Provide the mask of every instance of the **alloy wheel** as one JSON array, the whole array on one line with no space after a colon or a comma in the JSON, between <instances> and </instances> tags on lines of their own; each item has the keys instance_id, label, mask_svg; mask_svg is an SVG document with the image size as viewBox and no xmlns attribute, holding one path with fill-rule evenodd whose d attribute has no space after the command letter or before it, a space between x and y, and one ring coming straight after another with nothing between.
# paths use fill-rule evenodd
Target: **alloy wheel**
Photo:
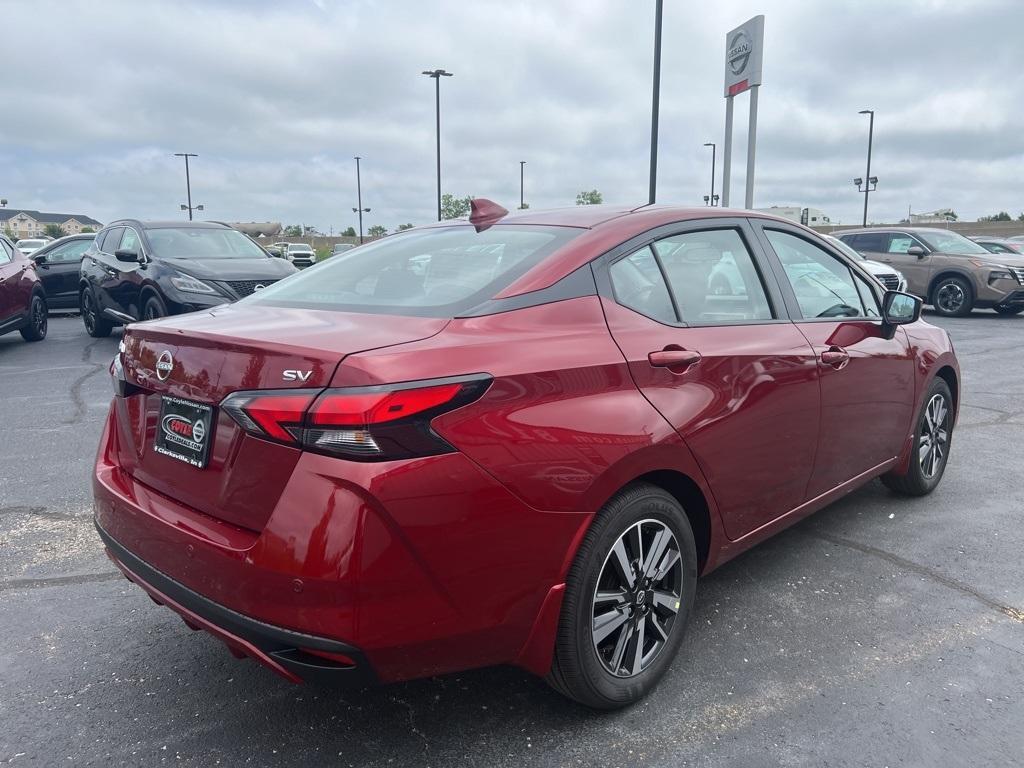
<instances>
[{"instance_id":1,"label":"alloy wheel","mask_svg":"<svg viewBox=\"0 0 1024 768\"><path fill-rule=\"evenodd\" d=\"M639 674L651 664L666 645L680 607L683 578L679 546L675 536L664 522L646 518L630 526L616 541L604 562L594 593L592 605L592 639L595 652L604 669L617 677L632 677Z\"/></svg>"},{"instance_id":2,"label":"alloy wheel","mask_svg":"<svg viewBox=\"0 0 1024 768\"><path fill-rule=\"evenodd\" d=\"M943 285L938 291L936 297L936 303L943 312L950 313L956 313L961 309L966 299L965 293L962 287L957 283L951 282Z\"/></svg>"},{"instance_id":3,"label":"alloy wheel","mask_svg":"<svg viewBox=\"0 0 1024 768\"><path fill-rule=\"evenodd\" d=\"M83 321L89 333L93 333L95 329L96 323L95 307L91 293L88 290L82 293L82 309Z\"/></svg>"},{"instance_id":4,"label":"alloy wheel","mask_svg":"<svg viewBox=\"0 0 1024 768\"><path fill-rule=\"evenodd\" d=\"M946 399L942 393L936 393L929 401L925 409L924 418L919 444L919 462L922 473L926 478L933 478L942 467L948 452L950 410Z\"/></svg>"},{"instance_id":5,"label":"alloy wheel","mask_svg":"<svg viewBox=\"0 0 1024 768\"><path fill-rule=\"evenodd\" d=\"M33 303L32 308L32 323L38 335L45 336L48 325L47 308L44 301L37 297Z\"/></svg>"}]
</instances>

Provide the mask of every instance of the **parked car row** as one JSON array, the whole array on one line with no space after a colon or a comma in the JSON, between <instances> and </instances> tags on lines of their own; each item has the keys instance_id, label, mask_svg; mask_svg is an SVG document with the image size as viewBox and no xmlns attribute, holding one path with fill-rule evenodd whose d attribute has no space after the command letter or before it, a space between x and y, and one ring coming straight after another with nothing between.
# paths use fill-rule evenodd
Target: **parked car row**
<instances>
[{"instance_id":1,"label":"parked car row","mask_svg":"<svg viewBox=\"0 0 1024 768\"><path fill-rule=\"evenodd\" d=\"M963 317L976 308L990 308L1002 315L1015 315L1024 311L1024 255L1011 248L996 251L955 232L936 228L920 227L876 227L834 233L838 238L859 253L872 260L898 269L906 278L908 291L934 307L936 312L944 316Z\"/></svg>"}]
</instances>

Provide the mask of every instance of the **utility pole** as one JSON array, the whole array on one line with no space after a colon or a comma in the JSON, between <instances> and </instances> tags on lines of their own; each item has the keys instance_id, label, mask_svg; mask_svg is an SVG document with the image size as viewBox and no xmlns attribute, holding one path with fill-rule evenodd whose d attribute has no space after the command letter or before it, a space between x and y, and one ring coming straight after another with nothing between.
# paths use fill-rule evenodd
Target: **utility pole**
<instances>
[{"instance_id":1,"label":"utility pole","mask_svg":"<svg viewBox=\"0 0 1024 768\"><path fill-rule=\"evenodd\" d=\"M710 202L711 206L716 206L715 187L716 157L716 144L714 143L708 142L703 145L706 147L710 146L712 149L711 183L710 196Z\"/></svg>"},{"instance_id":2,"label":"utility pole","mask_svg":"<svg viewBox=\"0 0 1024 768\"><path fill-rule=\"evenodd\" d=\"M649 192L649 199L648 204L654 204L656 197L657 175L658 132L659 116L662 25L663 11L663 0L656 0L655 21L654 58L650 155Z\"/></svg>"},{"instance_id":3,"label":"utility pole","mask_svg":"<svg viewBox=\"0 0 1024 768\"><path fill-rule=\"evenodd\" d=\"M363 213L369 213L371 208L363 208L361 200L361 192L360 157L355 156L357 175L357 201L358 207L351 210L358 213L359 231L359 241L361 245L364 242L363 231Z\"/></svg>"},{"instance_id":4,"label":"utility pole","mask_svg":"<svg viewBox=\"0 0 1024 768\"><path fill-rule=\"evenodd\" d=\"M524 171L525 161L520 161L520 203L519 210L525 210L524 197Z\"/></svg>"},{"instance_id":5,"label":"utility pole","mask_svg":"<svg viewBox=\"0 0 1024 768\"><path fill-rule=\"evenodd\" d=\"M187 206L183 205L180 209L188 211L189 219L191 222L193 219L193 210L203 210L203 205L195 206L195 208L192 204L190 186L189 157L198 157L198 155L193 153L175 153L175 156L183 157L185 162L187 193Z\"/></svg>"},{"instance_id":6,"label":"utility pole","mask_svg":"<svg viewBox=\"0 0 1024 768\"><path fill-rule=\"evenodd\" d=\"M440 126L440 107L439 86L441 77L450 77L454 74L447 72L443 69L436 69L431 71L423 71L422 74L435 79L435 104L436 126L436 150L437 172L437 220L441 222L441 149Z\"/></svg>"}]
</instances>

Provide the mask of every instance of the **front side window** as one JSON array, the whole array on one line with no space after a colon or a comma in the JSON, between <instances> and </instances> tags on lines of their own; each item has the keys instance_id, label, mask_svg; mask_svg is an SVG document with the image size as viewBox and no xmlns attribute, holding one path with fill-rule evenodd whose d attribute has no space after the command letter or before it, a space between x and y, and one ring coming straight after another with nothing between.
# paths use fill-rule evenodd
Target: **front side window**
<instances>
[{"instance_id":1,"label":"front side window","mask_svg":"<svg viewBox=\"0 0 1024 768\"><path fill-rule=\"evenodd\" d=\"M131 228L125 228L117 250L130 251L139 254L141 250L139 237L135 230Z\"/></svg>"},{"instance_id":2,"label":"front side window","mask_svg":"<svg viewBox=\"0 0 1024 768\"><path fill-rule=\"evenodd\" d=\"M331 310L434 317L453 317L492 298L501 290L584 231L578 228L499 224L477 232L473 226L461 225L408 231L385 238L338 255L242 300L249 303Z\"/></svg>"},{"instance_id":3,"label":"front side window","mask_svg":"<svg viewBox=\"0 0 1024 768\"><path fill-rule=\"evenodd\" d=\"M609 272L616 300L620 304L648 317L663 323L675 323L677 319L674 307L659 266L650 247L646 247L612 264Z\"/></svg>"},{"instance_id":4,"label":"front side window","mask_svg":"<svg viewBox=\"0 0 1024 768\"><path fill-rule=\"evenodd\" d=\"M785 274L794 291L799 307L804 318L843 318L872 316L863 301L856 277L850 267L823 249L802 238L783 231L765 229L765 234L783 266ZM875 304L874 316L878 316Z\"/></svg>"},{"instance_id":5,"label":"front side window","mask_svg":"<svg viewBox=\"0 0 1024 768\"><path fill-rule=\"evenodd\" d=\"M886 249L888 253L897 254L906 254L909 248L917 244L913 237L902 234L892 234L889 239L888 248Z\"/></svg>"},{"instance_id":6,"label":"front side window","mask_svg":"<svg viewBox=\"0 0 1024 768\"><path fill-rule=\"evenodd\" d=\"M114 227L106 231L102 238L102 242L98 249L106 253L114 253L119 246L124 227Z\"/></svg>"},{"instance_id":7,"label":"front side window","mask_svg":"<svg viewBox=\"0 0 1024 768\"><path fill-rule=\"evenodd\" d=\"M13 259L14 248L13 248L6 239L0 239L0 261L0 265L10 263Z\"/></svg>"},{"instance_id":8,"label":"front side window","mask_svg":"<svg viewBox=\"0 0 1024 768\"><path fill-rule=\"evenodd\" d=\"M693 231L668 237L654 244L683 321L691 325L764 320L772 319L773 315L764 287L751 255L738 231L733 229Z\"/></svg>"},{"instance_id":9,"label":"front side window","mask_svg":"<svg viewBox=\"0 0 1024 768\"><path fill-rule=\"evenodd\" d=\"M50 255L48 260L54 263L67 263L80 261L84 253L87 251L91 244L91 240L77 240L55 249Z\"/></svg>"}]
</instances>

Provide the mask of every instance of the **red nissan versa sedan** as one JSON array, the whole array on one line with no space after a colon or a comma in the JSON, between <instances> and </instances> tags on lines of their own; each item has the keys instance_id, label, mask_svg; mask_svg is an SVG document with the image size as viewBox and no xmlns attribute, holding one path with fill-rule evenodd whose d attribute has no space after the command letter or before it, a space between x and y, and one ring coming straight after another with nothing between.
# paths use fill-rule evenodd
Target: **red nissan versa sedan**
<instances>
[{"instance_id":1,"label":"red nissan versa sedan","mask_svg":"<svg viewBox=\"0 0 1024 768\"><path fill-rule=\"evenodd\" d=\"M958 407L959 368L947 333L920 320L920 300L884 289L855 263L807 228L751 212L714 209L585 207L514 215L478 199L470 219L411 230L344 253L229 306L129 326L112 369L115 394L98 453L94 480L96 525L113 561L153 599L290 680L333 678L362 686L509 662L544 677L560 692L591 707L613 708L638 700L658 682L679 646L701 574L876 477L901 494L926 495L942 479ZM727 271L732 293L709 289Z\"/></svg>"}]
</instances>

